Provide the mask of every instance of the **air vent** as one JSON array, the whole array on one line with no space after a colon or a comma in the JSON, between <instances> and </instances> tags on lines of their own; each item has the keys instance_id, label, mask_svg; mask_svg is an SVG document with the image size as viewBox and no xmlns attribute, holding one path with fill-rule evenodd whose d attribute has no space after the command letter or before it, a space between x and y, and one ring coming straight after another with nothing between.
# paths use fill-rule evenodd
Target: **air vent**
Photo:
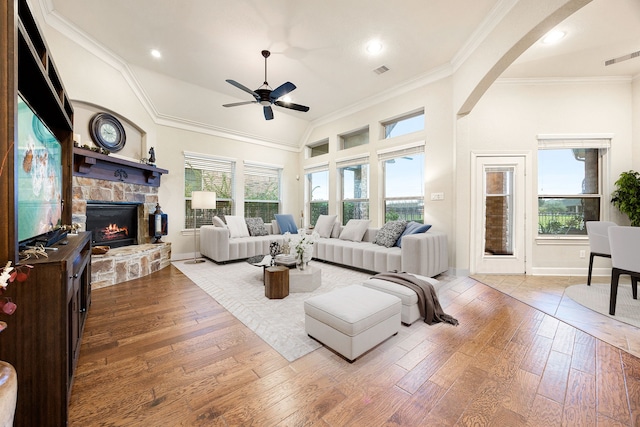
<instances>
[{"instance_id":1,"label":"air vent","mask_svg":"<svg viewBox=\"0 0 640 427\"><path fill-rule=\"evenodd\" d=\"M630 59L640 56L640 51L637 51L632 53L616 58L605 61L605 66L611 65L614 64Z\"/></svg>"},{"instance_id":2,"label":"air vent","mask_svg":"<svg viewBox=\"0 0 640 427\"><path fill-rule=\"evenodd\" d=\"M390 70L389 69L389 68L383 65L373 70L375 73L379 75L384 73Z\"/></svg>"}]
</instances>

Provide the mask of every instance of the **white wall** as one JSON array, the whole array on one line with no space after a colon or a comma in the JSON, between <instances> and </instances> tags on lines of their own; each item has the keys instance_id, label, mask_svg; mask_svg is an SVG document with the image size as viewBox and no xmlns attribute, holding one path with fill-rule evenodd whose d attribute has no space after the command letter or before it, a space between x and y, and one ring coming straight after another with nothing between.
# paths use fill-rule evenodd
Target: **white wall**
<instances>
[{"instance_id":1,"label":"white wall","mask_svg":"<svg viewBox=\"0 0 640 427\"><path fill-rule=\"evenodd\" d=\"M527 203L531 204L533 215L527 222L527 238L532 244L533 252L528 255L531 269L528 273L549 274L580 274L586 270L588 259L579 258L579 250L588 248L587 238L552 241L536 240L537 222L537 134L613 134L609 156L609 175L606 179L605 200L610 200L609 194L619 173L632 167L633 148L632 139L632 89L630 81L609 80L604 81L565 83L549 81L529 84L520 82L498 82L491 87L464 121L464 125L467 141L457 146L458 197L470 203L469 186L473 178L470 173L471 150L489 150L497 153L507 150L517 150L530 151L533 168L527 172L527 179L532 181L533 194L527 195ZM605 203L607 210L603 215L619 223L626 221L611 204ZM458 230L456 246L460 247L469 241L470 236ZM470 220L465 211L459 210L459 221L468 224ZM468 258L456 260L458 268L465 268L468 263Z\"/></svg>"}]
</instances>

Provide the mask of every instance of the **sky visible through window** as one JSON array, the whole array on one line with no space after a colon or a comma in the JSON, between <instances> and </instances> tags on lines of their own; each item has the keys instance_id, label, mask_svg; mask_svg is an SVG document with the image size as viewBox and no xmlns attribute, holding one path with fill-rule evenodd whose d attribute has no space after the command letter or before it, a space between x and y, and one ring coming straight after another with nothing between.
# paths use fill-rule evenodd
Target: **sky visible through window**
<instances>
[{"instance_id":1,"label":"sky visible through window","mask_svg":"<svg viewBox=\"0 0 640 427\"><path fill-rule=\"evenodd\" d=\"M385 189L385 197L409 197L422 196L424 192L424 154L416 154L409 156L405 156L389 160L385 162L385 172L386 176Z\"/></svg>"},{"instance_id":2,"label":"sky visible through window","mask_svg":"<svg viewBox=\"0 0 640 427\"><path fill-rule=\"evenodd\" d=\"M555 149L551 150L538 150L538 194L549 195L565 195L582 194L582 184L585 177L585 166L583 161L576 160L571 149Z\"/></svg>"}]
</instances>

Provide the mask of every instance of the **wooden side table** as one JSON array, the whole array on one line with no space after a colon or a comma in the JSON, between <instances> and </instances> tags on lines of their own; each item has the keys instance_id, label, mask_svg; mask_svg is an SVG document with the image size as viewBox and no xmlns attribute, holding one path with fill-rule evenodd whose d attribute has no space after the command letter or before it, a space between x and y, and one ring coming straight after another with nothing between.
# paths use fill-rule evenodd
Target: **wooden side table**
<instances>
[{"instance_id":1,"label":"wooden side table","mask_svg":"<svg viewBox=\"0 0 640 427\"><path fill-rule=\"evenodd\" d=\"M265 269L264 273L265 296L270 299L282 299L289 295L289 268L282 266L273 266Z\"/></svg>"}]
</instances>

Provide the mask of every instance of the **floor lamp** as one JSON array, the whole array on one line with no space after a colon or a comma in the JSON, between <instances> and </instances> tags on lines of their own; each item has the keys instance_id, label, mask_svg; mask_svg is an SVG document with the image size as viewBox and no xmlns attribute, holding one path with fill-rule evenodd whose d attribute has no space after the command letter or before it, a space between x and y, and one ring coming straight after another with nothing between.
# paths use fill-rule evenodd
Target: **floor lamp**
<instances>
[{"instance_id":1,"label":"floor lamp","mask_svg":"<svg viewBox=\"0 0 640 427\"><path fill-rule=\"evenodd\" d=\"M193 260L186 261L187 264L195 264L205 262L205 259L197 259L197 237L196 214L197 209L216 209L216 192L200 191L193 191L191 201L191 208L194 214L194 225L193 223L194 231L193 230L194 238L194 256Z\"/></svg>"}]
</instances>

